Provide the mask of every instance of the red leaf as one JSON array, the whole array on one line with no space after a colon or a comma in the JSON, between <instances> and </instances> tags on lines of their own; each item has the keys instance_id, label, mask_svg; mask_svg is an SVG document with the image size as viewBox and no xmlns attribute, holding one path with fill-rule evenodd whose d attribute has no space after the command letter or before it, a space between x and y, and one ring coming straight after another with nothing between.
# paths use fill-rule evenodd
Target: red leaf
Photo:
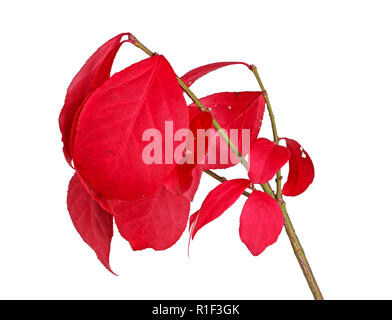
<instances>
[{"instance_id":1,"label":"red leaf","mask_svg":"<svg viewBox=\"0 0 392 320\"><path fill-rule=\"evenodd\" d=\"M199 214L199 210L198 210L189 217L189 231L191 230L195 222L197 217Z\"/></svg>"},{"instance_id":2,"label":"red leaf","mask_svg":"<svg viewBox=\"0 0 392 320\"><path fill-rule=\"evenodd\" d=\"M200 184L200 181L202 176L203 170L202 166L198 166L194 167L191 172L192 178L192 180L188 187L189 188L184 188L182 195L184 197L190 201L193 201L194 196ZM181 178L180 181L181 183Z\"/></svg>"},{"instance_id":3,"label":"red leaf","mask_svg":"<svg viewBox=\"0 0 392 320\"><path fill-rule=\"evenodd\" d=\"M178 165L177 167L164 185L171 192L175 194L180 195L187 199L188 201L192 201L197 190L199 186L203 170L202 166L198 165L197 166L186 163L182 165Z\"/></svg>"},{"instance_id":4,"label":"red leaf","mask_svg":"<svg viewBox=\"0 0 392 320\"><path fill-rule=\"evenodd\" d=\"M207 74L213 71L223 67L231 65L240 64L244 65L249 68L251 67L247 64L243 62L216 62L218 63L213 63L202 66L199 67L191 70L181 77L181 80L189 87L197 80Z\"/></svg>"},{"instance_id":5,"label":"red leaf","mask_svg":"<svg viewBox=\"0 0 392 320\"><path fill-rule=\"evenodd\" d=\"M92 197L96 198L99 204L114 216L119 230L122 236L129 241L134 250L141 250L147 248L152 248L156 250L163 250L171 246L176 242L183 232L186 226L189 210L189 201L186 197L190 191L186 190L183 195L174 194L164 186L161 186L158 191L147 197L131 201L123 201L114 199L110 200L105 199L96 194L92 188L81 178L83 184Z\"/></svg>"},{"instance_id":6,"label":"red leaf","mask_svg":"<svg viewBox=\"0 0 392 320\"><path fill-rule=\"evenodd\" d=\"M199 210L197 211L189 217L189 227L188 232L189 230L190 236L188 242L188 258L190 254L190 246L193 233L197 219L199 215Z\"/></svg>"},{"instance_id":7,"label":"red leaf","mask_svg":"<svg viewBox=\"0 0 392 320\"><path fill-rule=\"evenodd\" d=\"M187 145L187 152L184 156L184 164L177 166L176 170L174 170L172 175L164 185L172 192L183 196L191 202L198 188L203 170L203 166L198 164L204 160L208 145L208 137L204 140L205 147L198 144L197 141L198 130L209 130L212 126L212 117L210 113L206 112L201 112L194 117L190 124L190 129L193 136L188 138ZM203 138L202 136L199 140Z\"/></svg>"},{"instance_id":8,"label":"red leaf","mask_svg":"<svg viewBox=\"0 0 392 320\"><path fill-rule=\"evenodd\" d=\"M240 196L249 185L250 181L246 179L235 179L233 180L229 180L224 182L219 185L208 194L201 207L199 211L198 217L191 235L193 239L198 230L199 230L204 226L217 218L227 210Z\"/></svg>"},{"instance_id":9,"label":"red leaf","mask_svg":"<svg viewBox=\"0 0 392 320\"><path fill-rule=\"evenodd\" d=\"M92 187L88 182L86 182L84 178L76 171L75 175L76 174L77 175L80 182L83 186L85 190L101 207L101 208L110 213L113 214L112 210L110 206L110 200L107 200L96 193Z\"/></svg>"},{"instance_id":10,"label":"red leaf","mask_svg":"<svg viewBox=\"0 0 392 320\"><path fill-rule=\"evenodd\" d=\"M152 194L170 175L176 166L175 162L170 163L163 158L161 163L147 164L143 159L142 155L144 148L153 142L141 140L144 132L147 128L154 128L155 132L165 134L165 121L173 125L173 132L189 126L188 112L183 95L171 66L163 56L156 55L131 66L113 76L94 92L87 102L80 115L75 137L73 152L75 166L79 172L98 194L107 199L132 200ZM162 154L165 155L166 141L173 139L162 139ZM181 143L173 141L173 150ZM173 152L168 153L173 157Z\"/></svg>"},{"instance_id":11,"label":"red leaf","mask_svg":"<svg viewBox=\"0 0 392 320\"><path fill-rule=\"evenodd\" d=\"M167 189L176 194L181 195L190 201L192 201L199 185L203 169L198 163L204 159L208 144L208 138L205 142L206 148L201 148L198 151L198 146L196 138L199 129L206 130L210 129L212 126L212 117L210 113L206 112L201 112L194 117L190 124L190 129L192 133L192 137L189 136L186 144L186 152L183 156L183 161L187 162L177 166L170 177L165 184Z\"/></svg>"},{"instance_id":12,"label":"red leaf","mask_svg":"<svg viewBox=\"0 0 392 320\"><path fill-rule=\"evenodd\" d=\"M288 179L283 188L282 193L286 196L296 196L304 192L309 186L313 182L315 173L313 163L307 152L303 149L299 143L294 140L286 138L281 138L286 140L286 145L290 152L291 156L289 162L289 170Z\"/></svg>"},{"instance_id":13,"label":"red leaf","mask_svg":"<svg viewBox=\"0 0 392 320\"><path fill-rule=\"evenodd\" d=\"M99 205L87 192L76 174L70 180L67 199L67 206L73 223L77 231L85 242L96 252L98 258L107 269L112 272L109 263L110 246L113 233L113 218L109 213L102 209Z\"/></svg>"},{"instance_id":14,"label":"red leaf","mask_svg":"<svg viewBox=\"0 0 392 320\"><path fill-rule=\"evenodd\" d=\"M163 185L160 189L153 194L145 198L132 201L119 201L112 207L115 214L115 219L120 233L130 244L133 250L142 250L147 248L151 248L157 250L164 250L170 247L179 239L186 227L187 223L190 206L189 201L182 197L169 192Z\"/></svg>"},{"instance_id":15,"label":"red leaf","mask_svg":"<svg viewBox=\"0 0 392 320\"><path fill-rule=\"evenodd\" d=\"M252 145L251 149L249 161L249 170L248 174L250 179L253 183L258 183L263 184L267 182L272 179L279 169L289 160L290 156L288 149L282 146L277 145L269 140L264 138L260 138Z\"/></svg>"},{"instance_id":16,"label":"red leaf","mask_svg":"<svg viewBox=\"0 0 392 320\"><path fill-rule=\"evenodd\" d=\"M66 159L72 167L71 144L70 139L71 135L71 131L75 115L85 99L110 76L110 73L115 56L122 43L127 41L120 41L124 35L129 35L129 33L123 33L116 36L101 46L87 61L72 81L68 88L63 109L61 111L59 119L60 128L64 145L63 149Z\"/></svg>"},{"instance_id":17,"label":"red leaf","mask_svg":"<svg viewBox=\"0 0 392 320\"><path fill-rule=\"evenodd\" d=\"M242 135L246 132L245 129L249 130L250 136L250 145L256 140L260 129L265 107L265 101L261 92L225 92L214 94L201 99L202 104L211 110L211 114L228 134L230 134L230 129L238 129L238 143L232 140L244 157L249 151L249 146L242 143ZM239 161L235 154L230 150L227 145L222 139L216 131L211 141L216 141L216 148L211 142L209 152L213 154L215 148L215 161L207 156L205 162L204 169L218 169L230 167L238 163ZM191 119L201 112L195 104L189 106ZM220 157L222 151L228 157Z\"/></svg>"},{"instance_id":18,"label":"red leaf","mask_svg":"<svg viewBox=\"0 0 392 320\"><path fill-rule=\"evenodd\" d=\"M276 201L266 193L255 190L249 197L243 208L240 219L240 227L239 231L241 240L245 243L251 253L256 256L263 252L265 248L276 242L283 227L283 216L280 208Z\"/></svg>"},{"instance_id":19,"label":"red leaf","mask_svg":"<svg viewBox=\"0 0 392 320\"><path fill-rule=\"evenodd\" d=\"M206 154L208 149L208 142L209 138L208 131L209 129L213 128L213 119L211 113L207 112L198 112L197 114L191 115L192 117L190 121L190 129L192 133L193 140L189 139L188 144L188 148L193 154L187 156L188 163L199 164L203 163ZM204 144L201 142L204 137ZM190 163L189 160L193 160ZM202 134L205 132L207 134Z\"/></svg>"}]
</instances>

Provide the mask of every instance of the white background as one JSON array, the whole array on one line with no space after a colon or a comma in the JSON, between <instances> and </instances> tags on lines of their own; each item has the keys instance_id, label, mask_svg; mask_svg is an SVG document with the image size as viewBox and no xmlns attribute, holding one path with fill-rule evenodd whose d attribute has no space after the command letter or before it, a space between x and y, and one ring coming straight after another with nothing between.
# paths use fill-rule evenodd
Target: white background
<instances>
[{"instance_id":1,"label":"white background","mask_svg":"<svg viewBox=\"0 0 392 320\"><path fill-rule=\"evenodd\" d=\"M287 199L289 213L326 299L391 299L392 239L391 181L392 49L392 6L390 1L95 1L68 1L24 1L2 2L0 8L1 57L0 61L1 109L0 113L1 165L0 188L0 298L239 299L312 299L311 295L284 231L277 242L258 257L252 257L238 237L238 221L244 198L239 201L221 217L200 231L191 248L191 257L187 257L187 231L175 246L164 252L149 251L133 252L126 241L116 232L112 245L111 264L120 277L112 276L97 260L94 253L81 239L74 229L66 209L66 190L72 171L63 158L58 118L68 84L87 58L104 42L118 33L130 31L151 49L165 55L179 75L194 67L211 62L237 60L256 64L269 93L281 135L297 139L311 155L317 174L314 184L300 197ZM258 90L257 83L243 66L232 66L210 74L192 87L199 96L226 90ZM146 56L129 44L121 49L115 64L116 71ZM204 197L217 183L206 175L192 207L192 212L198 209ZM246 177L245 171L240 166L226 175L232 177ZM264 121L262 136L271 137L268 121Z\"/></svg>"}]
</instances>

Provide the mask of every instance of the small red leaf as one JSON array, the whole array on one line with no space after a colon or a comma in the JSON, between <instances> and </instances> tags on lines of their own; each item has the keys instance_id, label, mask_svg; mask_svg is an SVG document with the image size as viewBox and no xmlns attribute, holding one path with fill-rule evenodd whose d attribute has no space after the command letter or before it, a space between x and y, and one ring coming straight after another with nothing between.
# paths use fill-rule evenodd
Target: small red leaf
<instances>
[{"instance_id":1,"label":"small red leaf","mask_svg":"<svg viewBox=\"0 0 392 320\"><path fill-rule=\"evenodd\" d=\"M113 233L113 219L112 215L105 211L100 206L87 192L76 174L70 180L68 191L67 204L69 213L73 223L77 231L85 242L94 250L98 258L107 269L112 272L109 263L110 246Z\"/></svg>"},{"instance_id":2,"label":"small red leaf","mask_svg":"<svg viewBox=\"0 0 392 320\"><path fill-rule=\"evenodd\" d=\"M250 181L246 179L236 179L230 180L224 182L219 185L208 194L201 207L199 211L198 217L191 235L193 239L198 230L210 222L214 220L224 213L229 207L235 203L235 202L250 184Z\"/></svg>"},{"instance_id":3,"label":"small red leaf","mask_svg":"<svg viewBox=\"0 0 392 320\"><path fill-rule=\"evenodd\" d=\"M286 145L290 152L289 169L288 179L283 188L282 193L286 196L296 196L304 192L309 186L313 182L315 173L313 163L307 152L303 149L299 143L294 140L286 138L281 138L286 141Z\"/></svg>"},{"instance_id":4,"label":"small red leaf","mask_svg":"<svg viewBox=\"0 0 392 320\"><path fill-rule=\"evenodd\" d=\"M182 196L188 200L192 201L197 190L199 186L203 170L202 166L198 165L197 166L185 163L186 164L178 165L172 174L165 183L165 187L173 193Z\"/></svg>"},{"instance_id":5,"label":"small red leaf","mask_svg":"<svg viewBox=\"0 0 392 320\"><path fill-rule=\"evenodd\" d=\"M191 70L181 77L181 80L189 87L197 80L207 74L213 71L223 67L231 65L240 64L244 65L249 68L251 67L247 64L243 62L216 62L218 63L213 63L202 66L196 68Z\"/></svg>"},{"instance_id":6,"label":"small red leaf","mask_svg":"<svg viewBox=\"0 0 392 320\"><path fill-rule=\"evenodd\" d=\"M236 129L238 134L233 136L238 137L236 142L232 135L231 139L233 143L242 154L244 156L249 153L249 148L257 138L261 125L265 108L265 101L261 92L225 92L214 94L200 99L204 106L210 109L212 116L215 118L222 128L226 130L228 135L237 132L229 130ZM205 162L204 169L218 169L230 167L238 163L239 161L235 154L230 150L227 145L216 131L215 136L212 136L210 141L216 141L216 143L210 143L209 153L215 154L215 159L206 157ZM202 113L194 103L189 106L191 121L197 114ZM244 144L241 137L246 134L249 129L249 144ZM223 154L228 156L220 156Z\"/></svg>"},{"instance_id":7,"label":"small red leaf","mask_svg":"<svg viewBox=\"0 0 392 320\"><path fill-rule=\"evenodd\" d=\"M151 128L156 132L162 135L171 131L167 126L172 127L173 133L180 129L189 127L188 111L183 95L171 66L163 56L157 55L133 65L114 75L95 91L88 100L80 115L76 131L73 152L75 166L81 175L92 187L99 194L106 199L133 200L152 194L165 182L177 165L173 159L162 159L161 163L154 162L149 165L143 158L143 149L152 142L142 140L146 129ZM174 151L181 142L168 138L163 140L159 146L165 156L166 145L173 141L172 147ZM169 156L173 156L173 152L168 151Z\"/></svg>"},{"instance_id":8,"label":"small red leaf","mask_svg":"<svg viewBox=\"0 0 392 320\"><path fill-rule=\"evenodd\" d=\"M269 140L264 138L258 138L251 148L249 162L249 170L248 174L250 179L253 183L258 183L263 184L267 182L272 179L279 169L289 160L290 156L288 149L282 146L277 145Z\"/></svg>"},{"instance_id":9,"label":"small red leaf","mask_svg":"<svg viewBox=\"0 0 392 320\"><path fill-rule=\"evenodd\" d=\"M60 128L64 145L63 149L65 157L70 164L72 160L71 151L71 144L70 140L72 127L75 115L85 99L98 87L106 80L109 78L113 62L119 48L125 41L121 41L122 37L129 34L127 32L116 36L101 46L87 61L72 81L67 91L64 107L62 108L59 119Z\"/></svg>"},{"instance_id":10,"label":"small red leaf","mask_svg":"<svg viewBox=\"0 0 392 320\"><path fill-rule=\"evenodd\" d=\"M192 133L192 137L188 137L186 149L186 152L183 156L183 160L187 162L177 166L165 184L166 187L172 192L176 194L181 195L190 201L192 201L199 185L203 169L202 165L197 165L204 159L208 146L208 139L204 142L205 146L199 146L196 139L197 137L198 130L209 130L212 126L212 117L210 113L206 112L200 112L192 120L190 124L190 130ZM202 136L199 140L203 138Z\"/></svg>"},{"instance_id":11,"label":"small red leaf","mask_svg":"<svg viewBox=\"0 0 392 320\"><path fill-rule=\"evenodd\" d=\"M240 227L239 231L241 240L245 243L252 255L256 256L263 252L265 248L276 242L283 227L283 216L280 208L276 201L266 193L255 190L249 197L243 208L240 219Z\"/></svg>"},{"instance_id":12,"label":"small red leaf","mask_svg":"<svg viewBox=\"0 0 392 320\"><path fill-rule=\"evenodd\" d=\"M194 196L197 191L200 184L200 181L202 176L203 170L202 166L199 165L195 167L191 170L192 180L188 187L189 188L184 188L182 195L184 197L190 201L193 201ZM181 180L180 178L180 182L181 184Z\"/></svg>"},{"instance_id":13,"label":"small red leaf","mask_svg":"<svg viewBox=\"0 0 392 320\"><path fill-rule=\"evenodd\" d=\"M182 197L172 193L163 186L158 191L147 197L132 201L112 201L113 212L115 213L115 220L120 233L130 244L133 250L142 250L147 248L151 248L157 250L164 250L170 247L179 239L186 227L187 223L190 206L189 201Z\"/></svg>"},{"instance_id":14,"label":"small red leaf","mask_svg":"<svg viewBox=\"0 0 392 320\"><path fill-rule=\"evenodd\" d=\"M203 162L206 154L208 150L209 131L208 130L213 128L213 119L211 113L207 112L201 112L196 114L192 115L192 119L190 119L190 129L192 133L193 140L189 139L188 143L188 148L192 154L187 156L187 163L199 164Z\"/></svg>"}]
</instances>

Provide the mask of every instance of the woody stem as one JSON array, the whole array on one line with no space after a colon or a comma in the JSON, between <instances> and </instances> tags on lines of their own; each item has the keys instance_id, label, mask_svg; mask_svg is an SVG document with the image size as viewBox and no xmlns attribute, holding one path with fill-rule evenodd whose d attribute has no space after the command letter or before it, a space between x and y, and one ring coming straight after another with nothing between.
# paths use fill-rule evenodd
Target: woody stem
<instances>
[{"instance_id":1,"label":"woody stem","mask_svg":"<svg viewBox=\"0 0 392 320\"><path fill-rule=\"evenodd\" d=\"M277 132L277 128L269 97L261 80L257 70L257 66L251 65L250 68L256 78L266 102L267 108L269 115L271 123L272 130L273 132L273 136L275 144L279 145L279 137ZM276 176L276 187L277 185L276 193L277 199L280 200L282 199L282 191L281 182L282 178L280 169L277 173Z\"/></svg>"},{"instance_id":2,"label":"woody stem","mask_svg":"<svg viewBox=\"0 0 392 320\"><path fill-rule=\"evenodd\" d=\"M204 170L204 174L205 173L210 176L219 181L222 183L228 180L225 177L217 175L216 173L210 170ZM243 194L244 195L247 197L251 196L250 195L250 193L246 191L244 191Z\"/></svg>"},{"instance_id":3,"label":"woody stem","mask_svg":"<svg viewBox=\"0 0 392 320\"><path fill-rule=\"evenodd\" d=\"M276 181L277 187L276 194L276 198L282 210L284 218L284 223L285 229L295 254L314 297L317 300L322 300L323 297L311 269L309 263L306 258L305 253L298 238L296 234L290 218L287 212L285 203L282 196L282 189L281 182L282 180L281 171L279 170L276 175ZM279 136L278 136L276 123L269 98L258 72L256 66L252 65L250 69L253 73L256 79L265 98L266 103L271 123L273 133L274 141L279 146Z\"/></svg>"},{"instance_id":4,"label":"woody stem","mask_svg":"<svg viewBox=\"0 0 392 320\"><path fill-rule=\"evenodd\" d=\"M285 229L288 235L295 254L304 274L306 279L315 299L319 300L323 299L304 252L296 234L286 210L286 207L284 201L277 198L268 182L261 185L262 189L274 199L278 202L283 212ZM213 125L222 138L233 152L239 159L244 168L247 170L249 169L249 164L236 147L230 140L226 133L219 124L213 116ZM197 97L181 79L177 77L179 84L184 91L199 108L203 111L210 112L200 101ZM134 45L142 50L150 56L156 54L150 50L133 36L129 39ZM212 175L209 175L222 182L223 177L219 178L216 174ZM272 110L268 101L267 105L272 115ZM260 80L259 84L263 85ZM262 91L265 92L265 91L262 87Z\"/></svg>"}]
</instances>

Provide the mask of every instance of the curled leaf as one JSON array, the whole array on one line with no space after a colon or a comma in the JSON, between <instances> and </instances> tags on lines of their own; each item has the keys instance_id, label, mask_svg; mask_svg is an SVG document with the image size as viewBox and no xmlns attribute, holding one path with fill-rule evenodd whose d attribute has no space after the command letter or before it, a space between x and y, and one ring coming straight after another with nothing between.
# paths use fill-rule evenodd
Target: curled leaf
<instances>
[{"instance_id":1,"label":"curled leaf","mask_svg":"<svg viewBox=\"0 0 392 320\"><path fill-rule=\"evenodd\" d=\"M206 112L202 112L195 115L195 116L190 123L190 130L191 136L189 136L186 144L185 153L182 160L186 162L185 163L178 165L169 178L165 185L170 191L176 194L181 195L190 201L192 201L199 185L203 169L202 165L198 165L204 160L208 145L208 135L205 139L203 134L198 140L198 130L208 131L212 126L212 117L210 113ZM197 143L201 141L204 143ZM203 139L207 141L202 141Z\"/></svg>"},{"instance_id":2,"label":"curled leaf","mask_svg":"<svg viewBox=\"0 0 392 320\"><path fill-rule=\"evenodd\" d=\"M218 63L213 63L201 66L191 70L181 77L181 80L189 87L197 80L200 78L213 71L226 66L240 64L244 65L249 68L251 67L246 63L242 62L216 62Z\"/></svg>"},{"instance_id":3,"label":"curled leaf","mask_svg":"<svg viewBox=\"0 0 392 320\"><path fill-rule=\"evenodd\" d=\"M186 164L178 165L177 167L172 173L172 174L165 183L165 187L173 193L182 196L190 201L192 201L197 190L199 186L203 170L202 166L198 165L193 165L185 163Z\"/></svg>"},{"instance_id":4,"label":"curled leaf","mask_svg":"<svg viewBox=\"0 0 392 320\"><path fill-rule=\"evenodd\" d=\"M191 231L191 230L194 226L196 219L199 214L199 210L198 210L189 217L189 231Z\"/></svg>"},{"instance_id":5,"label":"curled leaf","mask_svg":"<svg viewBox=\"0 0 392 320\"><path fill-rule=\"evenodd\" d=\"M301 146L297 141L291 139L285 138L281 138L286 141L286 145L290 153L289 168L289 172L287 182L283 185L282 193L286 196L296 196L304 192L309 186L313 182L315 173L313 163L309 155Z\"/></svg>"},{"instance_id":6,"label":"curled leaf","mask_svg":"<svg viewBox=\"0 0 392 320\"><path fill-rule=\"evenodd\" d=\"M142 250L147 248L151 248L157 250L164 250L170 247L179 239L186 227L187 223L190 206L190 202L183 197L172 193L163 186L161 186L158 191L147 197L141 199L130 201L112 201L112 209L115 214L115 220L120 233L130 244L133 250Z\"/></svg>"},{"instance_id":7,"label":"curled leaf","mask_svg":"<svg viewBox=\"0 0 392 320\"><path fill-rule=\"evenodd\" d=\"M290 158L290 154L287 148L280 146L269 140L264 138L258 138L251 148L249 162L249 170L248 174L251 181L255 183L263 184L271 180L276 173Z\"/></svg>"},{"instance_id":8,"label":"curled leaf","mask_svg":"<svg viewBox=\"0 0 392 320\"><path fill-rule=\"evenodd\" d=\"M213 126L213 120L212 116L210 112L199 112L190 118L190 130L192 134L191 138L188 142L188 150L190 154L187 154L186 158L188 163L196 164L201 164L204 160L208 149L208 145L212 130Z\"/></svg>"},{"instance_id":9,"label":"curled leaf","mask_svg":"<svg viewBox=\"0 0 392 320\"><path fill-rule=\"evenodd\" d=\"M231 140L244 157L249 152L250 147L257 138L261 125L265 109L265 101L261 92L221 92L200 99L203 105L209 109L212 115L229 136ZM204 169L217 169L231 167L239 162L237 157L229 148L216 130L214 135L210 136L208 154L205 159ZM201 112L194 103L189 106L191 120Z\"/></svg>"},{"instance_id":10,"label":"curled leaf","mask_svg":"<svg viewBox=\"0 0 392 320\"><path fill-rule=\"evenodd\" d=\"M208 194L201 207L197 215L197 220L195 220L196 216L193 215L192 221L195 221L195 224L191 234L192 240L196 233L204 226L210 222L214 220L224 213L229 207L235 203L235 202L250 184L250 181L246 179L234 179L223 182L219 185Z\"/></svg>"},{"instance_id":11,"label":"curled leaf","mask_svg":"<svg viewBox=\"0 0 392 320\"><path fill-rule=\"evenodd\" d=\"M98 203L89 195L80 181L77 175L75 174L70 181L68 190L67 203L68 210L73 223L77 231L85 242L94 250L98 258L107 269L112 272L109 262L110 248L111 241L113 234L113 218L111 214L102 209Z\"/></svg>"},{"instance_id":12,"label":"curled leaf","mask_svg":"<svg viewBox=\"0 0 392 320\"><path fill-rule=\"evenodd\" d=\"M107 199L132 200L152 194L165 182L177 165L173 158L173 152L181 143L170 138L160 139L162 143L158 145L165 157L151 163L147 162L143 155L146 146L154 142L158 135L169 134L189 126L188 110L183 95L171 66L163 56L157 55L137 63L114 75L95 91L88 100L80 114L77 126L73 148L73 154L75 166L79 173L92 187L99 195ZM154 129L153 142L147 141L143 138L145 130L150 128ZM170 159L166 159L166 150Z\"/></svg>"},{"instance_id":13,"label":"curled leaf","mask_svg":"<svg viewBox=\"0 0 392 320\"><path fill-rule=\"evenodd\" d=\"M241 239L253 255L256 256L263 252L265 248L275 243L283 227L283 216L280 208L276 201L266 193L255 190L251 194L245 203L240 218L240 227L239 231Z\"/></svg>"},{"instance_id":14,"label":"curled leaf","mask_svg":"<svg viewBox=\"0 0 392 320\"><path fill-rule=\"evenodd\" d=\"M90 94L106 80L110 77L111 68L115 57L121 45L127 41L122 41L122 38L129 33L122 33L109 40L99 48L97 50L87 61L74 78L68 88L65 100L65 103L60 113L59 122L63 142L64 146L63 149L66 160L72 165L71 146L71 141L70 141L73 122L78 109Z\"/></svg>"}]
</instances>

